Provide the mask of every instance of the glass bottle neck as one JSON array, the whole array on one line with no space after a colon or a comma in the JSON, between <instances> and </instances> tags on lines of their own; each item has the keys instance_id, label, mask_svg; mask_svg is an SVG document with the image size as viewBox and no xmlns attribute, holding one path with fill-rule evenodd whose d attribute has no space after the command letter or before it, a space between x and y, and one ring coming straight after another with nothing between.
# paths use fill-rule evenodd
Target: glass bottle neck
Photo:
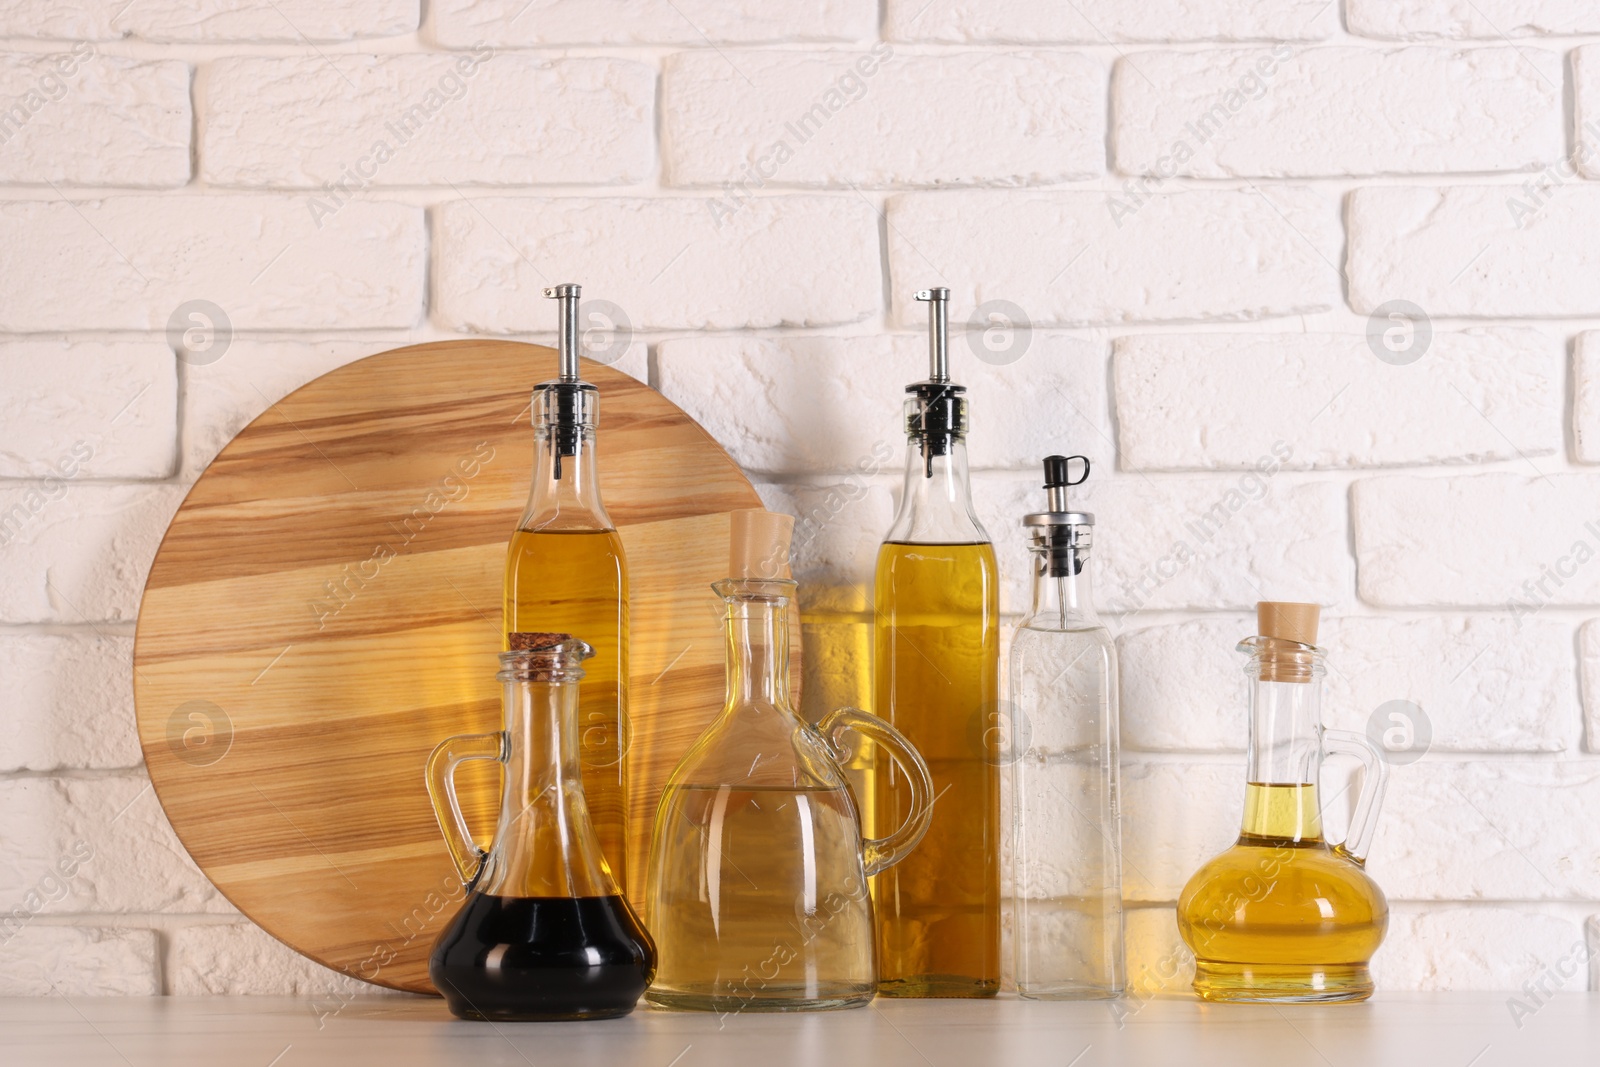
<instances>
[{"instance_id":1,"label":"glass bottle neck","mask_svg":"<svg viewBox=\"0 0 1600 1067\"><path fill-rule=\"evenodd\" d=\"M595 433L592 427L582 427L564 436L555 426L539 426L536 456L529 502L519 528L526 530L608 530L614 528L600 497L596 458Z\"/></svg>"},{"instance_id":2,"label":"glass bottle neck","mask_svg":"<svg viewBox=\"0 0 1600 1067\"><path fill-rule=\"evenodd\" d=\"M519 678L505 681L504 697L506 750L501 808L493 848L475 889L487 895L515 897L582 897L614 895L618 891L591 824L581 782L578 729L578 680L555 682Z\"/></svg>"},{"instance_id":3,"label":"glass bottle neck","mask_svg":"<svg viewBox=\"0 0 1600 1067\"><path fill-rule=\"evenodd\" d=\"M1250 681L1249 745L1247 759L1247 791L1242 830L1244 837L1299 842L1320 842L1322 834L1317 786L1322 754L1320 705L1322 690L1322 670L1319 665L1304 679L1284 680L1255 658L1248 670Z\"/></svg>"},{"instance_id":4,"label":"glass bottle neck","mask_svg":"<svg viewBox=\"0 0 1600 1067\"><path fill-rule=\"evenodd\" d=\"M915 433L908 436L906 466L901 501L886 540L904 543L984 543L990 540L972 506L965 438L957 434L928 435Z\"/></svg>"},{"instance_id":5,"label":"glass bottle neck","mask_svg":"<svg viewBox=\"0 0 1600 1067\"><path fill-rule=\"evenodd\" d=\"M1033 629L1071 630L1092 629L1101 626L1094 604L1090 571L1086 565L1074 574L1071 567L1052 566L1048 549L1036 546L1031 552L1033 568L1031 611L1023 623ZM1087 564L1086 553L1079 552L1078 559Z\"/></svg>"},{"instance_id":6,"label":"glass bottle neck","mask_svg":"<svg viewBox=\"0 0 1600 1067\"><path fill-rule=\"evenodd\" d=\"M788 598L745 595L726 597L726 680L727 710L754 705L791 711L789 692L789 663Z\"/></svg>"},{"instance_id":7,"label":"glass bottle neck","mask_svg":"<svg viewBox=\"0 0 1600 1067\"><path fill-rule=\"evenodd\" d=\"M522 809L530 799L550 789L562 789L580 782L577 728L577 684L572 682L563 683L517 680L506 682L504 693L508 755L506 763L507 787L504 792L504 811L514 812Z\"/></svg>"}]
</instances>

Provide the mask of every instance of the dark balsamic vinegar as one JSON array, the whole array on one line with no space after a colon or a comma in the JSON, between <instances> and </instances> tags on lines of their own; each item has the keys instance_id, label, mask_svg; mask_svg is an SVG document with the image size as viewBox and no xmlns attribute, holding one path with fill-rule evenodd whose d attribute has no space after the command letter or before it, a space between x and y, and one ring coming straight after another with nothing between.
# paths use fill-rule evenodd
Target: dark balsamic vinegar
<instances>
[{"instance_id":1,"label":"dark balsamic vinegar","mask_svg":"<svg viewBox=\"0 0 1600 1067\"><path fill-rule=\"evenodd\" d=\"M656 950L652 940L622 896L504 898L474 893L435 944L429 963L429 976L453 1013L462 1018L501 1021L602 1019L629 1014L654 975Z\"/></svg>"}]
</instances>

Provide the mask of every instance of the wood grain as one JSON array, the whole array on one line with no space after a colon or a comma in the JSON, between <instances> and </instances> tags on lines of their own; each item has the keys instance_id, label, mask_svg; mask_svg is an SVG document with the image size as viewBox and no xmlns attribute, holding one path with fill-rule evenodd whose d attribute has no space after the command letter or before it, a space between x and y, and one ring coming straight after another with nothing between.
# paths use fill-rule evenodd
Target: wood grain
<instances>
[{"instance_id":1,"label":"wood grain","mask_svg":"<svg viewBox=\"0 0 1600 1067\"><path fill-rule=\"evenodd\" d=\"M139 616L134 659L138 731L155 790L186 849L227 898L275 937L323 964L390 987L427 992L426 954L462 896L423 786L424 757L445 735L498 729L501 586L506 545L526 502L533 457L530 388L557 372L553 350L508 342L454 341L388 351L335 370L272 406L229 444L196 483L171 524L149 575ZM727 512L762 505L730 457L689 417L643 383L586 360L583 374L602 390L598 458L603 497L625 543L632 591L629 895L641 898L652 816L666 775L721 706L724 681L720 602L708 589L727 569ZM493 766L466 765L458 777L464 806L482 841L490 836L499 786ZM799 625L795 614L792 683L799 683Z\"/></svg>"}]
</instances>

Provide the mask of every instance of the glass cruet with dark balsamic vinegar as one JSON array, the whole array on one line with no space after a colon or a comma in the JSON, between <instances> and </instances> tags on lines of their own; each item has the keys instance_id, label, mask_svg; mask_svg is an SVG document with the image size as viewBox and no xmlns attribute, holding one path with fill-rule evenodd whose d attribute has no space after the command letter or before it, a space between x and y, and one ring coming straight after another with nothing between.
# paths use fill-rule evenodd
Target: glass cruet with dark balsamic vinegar
<instances>
[{"instance_id":1,"label":"glass cruet with dark balsamic vinegar","mask_svg":"<svg viewBox=\"0 0 1600 1067\"><path fill-rule=\"evenodd\" d=\"M999 680L998 566L991 542L972 509L965 445L968 417L965 389L949 380L946 288L932 288L915 294L929 305L930 377L906 387L905 423L908 445L904 487L897 514L878 554L875 577L873 679L877 713L900 730L923 755L931 773L936 799L931 826L921 846L903 863L874 877L881 995L916 997L984 997L997 993L1001 979L1000 825ZM908 796L896 767L879 759L869 773L874 824L893 825L904 818Z\"/></svg>"},{"instance_id":2,"label":"glass cruet with dark balsamic vinegar","mask_svg":"<svg viewBox=\"0 0 1600 1067\"><path fill-rule=\"evenodd\" d=\"M468 894L466 903L436 941L429 960L429 977L457 1017L485 1020L574 1020L616 1017L631 1011L655 972L655 945L622 895L604 858L589 816L579 758L578 717L581 662L592 654L589 646L565 633L516 633L510 635L511 650L500 654L499 680L504 684L504 730L448 738L432 750L425 777L438 822ZM474 843L454 788L454 769L466 760L496 760L503 766L502 803L493 842L487 852Z\"/></svg>"},{"instance_id":3,"label":"glass cruet with dark balsamic vinegar","mask_svg":"<svg viewBox=\"0 0 1600 1067\"><path fill-rule=\"evenodd\" d=\"M787 576L791 517L757 510L732 513L729 578L712 587L725 602L727 686L724 707L673 770L657 807L647 879L646 908L660 951L660 967L645 999L662 1008L732 1013L831 1010L865 1005L878 989L868 877L901 862L916 848L929 822L930 784L924 762L898 732L875 716L850 708L837 709L812 727L792 705L788 691L789 606L797 584ZM857 803L840 765L850 730L866 737L891 754L912 788L907 821L880 839L864 839Z\"/></svg>"},{"instance_id":4,"label":"glass cruet with dark balsamic vinegar","mask_svg":"<svg viewBox=\"0 0 1600 1067\"><path fill-rule=\"evenodd\" d=\"M1383 892L1364 870L1386 782L1387 767L1375 746L1360 734L1322 730L1321 699L1325 654L1316 643L1319 608L1311 604L1261 602L1258 606L1258 635L1240 642L1250 686L1247 774L1241 834L1234 845L1202 866L1185 885L1177 905L1178 930L1196 957L1195 991L1206 1001L1362 1001L1374 990L1368 964L1387 931L1388 909ZM1331 846L1323 836L1318 780L1324 752L1355 756L1363 766L1361 791L1355 803L1345 841Z\"/></svg>"},{"instance_id":5,"label":"glass cruet with dark balsamic vinegar","mask_svg":"<svg viewBox=\"0 0 1600 1067\"><path fill-rule=\"evenodd\" d=\"M600 497L596 455L599 394L595 386L579 378L578 312L581 286L568 283L545 289L544 296L559 301L559 377L536 386L532 403L537 452L528 506L509 544L504 577L503 633L561 630L580 635L595 650L581 686L580 756L592 819L608 864L619 884L625 882L628 637L628 573L622 542Z\"/></svg>"}]
</instances>

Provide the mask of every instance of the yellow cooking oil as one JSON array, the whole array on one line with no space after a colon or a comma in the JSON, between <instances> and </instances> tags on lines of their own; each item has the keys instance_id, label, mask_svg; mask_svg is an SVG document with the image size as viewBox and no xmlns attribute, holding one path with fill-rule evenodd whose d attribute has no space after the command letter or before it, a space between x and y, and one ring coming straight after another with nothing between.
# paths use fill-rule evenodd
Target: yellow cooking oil
<instances>
[{"instance_id":1,"label":"yellow cooking oil","mask_svg":"<svg viewBox=\"0 0 1600 1067\"><path fill-rule=\"evenodd\" d=\"M1195 990L1204 999L1214 1001L1339 1001L1367 999L1374 991L1368 963L1387 931L1388 907L1382 891L1357 862L1323 840L1316 785L1248 783L1241 835L1233 846L1201 867L1184 888L1177 907L1180 933L1196 956Z\"/></svg>"},{"instance_id":2,"label":"yellow cooking oil","mask_svg":"<svg viewBox=\"0 0 1600 1067\"><path fill-rule=\"evenodd\" d=\"M598 530L518 530L511 539L506 564L503 619L506 632L567 632L593 646L594 656L583 664L585 675L579 684L579 740L582 782L592 820L605 859L617 883L623 884L626 848L625 823L626 784L625 759L628 737L625 681L627 677L628 582L621 538L614 529Z\"/></svg>"},{"instance_id":3,"label":"yellow cooking oil","mask_svg":"<svg viewBox=\"0 0 1600 1067\"><path fill-rule=\"evenodd\" d=\"M992 721L998 706L999 618L997 561L990 543L932 544L888 541L881 546L877 561L874 610L874 710L902 731L924 757L931 773L935 797L931 826L922 842L899 864L873 877L881 996L977 997L994 995L1000 987L999 738ZM892 761L880 754L871 775L872 836L883 836L905 820L910 798Z\"/></svg>"}]
</instances>

